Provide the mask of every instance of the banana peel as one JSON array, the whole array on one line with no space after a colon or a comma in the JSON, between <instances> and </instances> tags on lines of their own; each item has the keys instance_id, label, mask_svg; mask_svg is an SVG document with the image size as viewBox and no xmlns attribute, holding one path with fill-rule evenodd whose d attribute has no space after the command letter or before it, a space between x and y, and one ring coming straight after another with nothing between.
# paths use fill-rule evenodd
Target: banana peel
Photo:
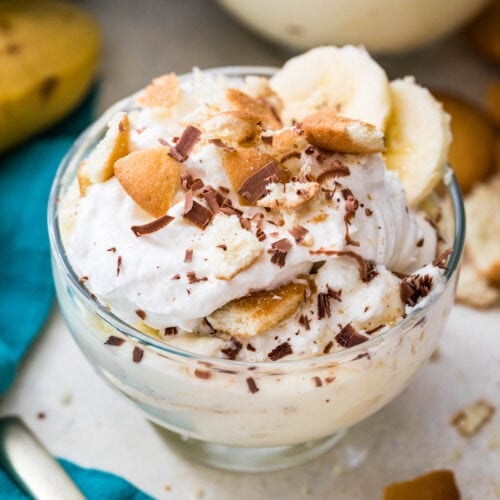
<instances>
[{"instance_id":1,"label":"banana peel","mask_svg":"<svg viewBox=\"0 0 500 500\"><path fill-rule=\"evenodd\" d=\"M97 71L101 42L98 26L87 14L73 4L52 0L7 0L0 3L0 153L7 150L48 127L64 116L78 104L88 90Z\"/></svg>"}]
</instances>

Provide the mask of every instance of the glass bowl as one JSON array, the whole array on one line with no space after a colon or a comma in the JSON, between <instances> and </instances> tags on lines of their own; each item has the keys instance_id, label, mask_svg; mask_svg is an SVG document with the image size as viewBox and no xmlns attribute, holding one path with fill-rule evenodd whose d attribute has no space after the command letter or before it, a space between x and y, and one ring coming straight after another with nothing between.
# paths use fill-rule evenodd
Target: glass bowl
<instances>
[{"instance_id":1,"label":"glass bowl","mask_svg":"<svg viewBox=\"0 0 500 500\"><path fill-rule=\"evenodd\" d=\"M75 178L78 165L104 135L110 117L118 111L134 108L134 95L113 106L81 135L63 161L56 175L49 202L48 220L55 284L61 310L70 331L82 351L99 374L135 404L148 419L162 427L175 447L193 460L224 469L251 472L278 470L302 463L319 455L335 444L345 430L382 408L404 389L417 371L435 350L453 301L464 236L464 215L461 194L452 171L448 170L445 180L432 196L442 210L440 231L452 250L442 289L391 329L357 346L319 357L288 361L252 363L201 356L169 345L130 326L100 304L78 280L64 249L59 226L59 201ZM276 70L262 67L229 67L210 71L236 78L251 75L270 75ZM145 353L139 363L132 360L138 347ZM111 335L122 340L121 346L106 343Z\"/></svg>"}]
</instances>

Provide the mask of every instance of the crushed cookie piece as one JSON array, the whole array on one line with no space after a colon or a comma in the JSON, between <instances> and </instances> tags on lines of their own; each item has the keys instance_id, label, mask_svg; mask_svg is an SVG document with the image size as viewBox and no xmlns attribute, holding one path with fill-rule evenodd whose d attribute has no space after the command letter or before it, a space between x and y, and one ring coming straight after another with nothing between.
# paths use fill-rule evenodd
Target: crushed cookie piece
<instances>
[{"instance_id":1,"label":"crushed cookie piece","mask_svg":"<svg viewBox=\"0 0 500 500\"><path fill-rule=\"evenodd\" d=\"M330 167L324 170L319 174L317 178L317 182L321 184L327 180L340 177L345 177L350 175L350 170L348 166L343 164L338 160L335 160Z\"/></svg>"},{"instance_id":2,"label":"crushed cookie piece","mask_svg":"<svg viewBox=\"0 0 500 500\"><path fill-rule=\"evenodd\" d=\"M466 406L454 415L451 421L452 425L455 426L460 434L465 437L469 437L474 435L479 432L482 428L492 417L496 410L494 406L483 398L474 403Z\"/></svg>"}]
</instances>

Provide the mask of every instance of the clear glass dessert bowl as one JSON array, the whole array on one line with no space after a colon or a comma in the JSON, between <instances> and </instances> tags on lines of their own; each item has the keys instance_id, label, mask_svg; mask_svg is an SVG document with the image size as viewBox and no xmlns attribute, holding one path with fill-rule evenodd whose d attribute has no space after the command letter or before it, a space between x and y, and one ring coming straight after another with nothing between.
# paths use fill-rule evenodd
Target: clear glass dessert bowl
<instances>
[{"instance_id":1,"label":"clear glass dessert bowl","mask_svg":"<svg viewBox=\"0 0 500 500\"><path fill-rule=\"evenodd\" d=\"M433 194L430 206L440 210L439 232L452 250L442 286L393 327L361 344L333 353L305 359L254 363L203 356L174 347L127 324L100 303L79 280L66 254L61 233L59 203L75 178L78 166L104 135L109 118L117 112L134 108L134 95L112 107L78 139L61 164L54 182L49 202L48 218L54 277L61 310L70 331L82 351L99 374L137 406L148 419L164 428L171 442L183 453L196 461L224 469L252 472L277 470L299 464L318 456L336 443L345 430L382 408L404 389L417 371L435 350L453 301L463 243L465 222L461 195L451 169ZM232 67L211 70L233 78L240 78L246 75L272 75L274 69L257 67Z\"/></svg>"}]
</instances>

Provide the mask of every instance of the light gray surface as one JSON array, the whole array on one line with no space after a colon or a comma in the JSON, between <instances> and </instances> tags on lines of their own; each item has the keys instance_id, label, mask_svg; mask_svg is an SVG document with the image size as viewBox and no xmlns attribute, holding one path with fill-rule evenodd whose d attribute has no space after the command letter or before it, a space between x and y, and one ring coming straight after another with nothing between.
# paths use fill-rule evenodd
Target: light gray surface
<instances>
[{"instance_id":1,"label":"light gray surface","mask_svg":"<svg viewBox=\"0 0 500 500\"><path fill-rule=\"evenodd\" d=\"M138 412L97 377L79 351L65 328L58 310L54 309L43 333L24 362L15 386L0 403L0 414L20 413L53 452L85 466L113 471L127 478L152 495L165 498L248 499L364 499L379 498L384 484L413 477L431 469L446 467L454 469L465 498L484 499L500 497L500 413L475 438L461 438L450 424L451 416L465 405L483 397L500 406L500 310L483 313L455 306L442 340L440 357L426 366L407 390L385 409L352 430L336 449L313 462L292 470L272 474L246 475L220 472L192 464L177 456ZM106 51L104 65L101 109L146 84L152 77L169 71L184 72L197 65L203 68L223 65L244 64L280 65L288 56L287 51L269 45L247 32L207 0L178 0L110 1L87 0L80 2L101 20L105 34ZM454 38L414 55L382 59L392 77L413 72L422 83L460 91L479 102L487 82L500 76L492 68L475 57L460 39ZM44 412L47 418L37 419L37 412Z\"/></svg>"}]
</instances>

